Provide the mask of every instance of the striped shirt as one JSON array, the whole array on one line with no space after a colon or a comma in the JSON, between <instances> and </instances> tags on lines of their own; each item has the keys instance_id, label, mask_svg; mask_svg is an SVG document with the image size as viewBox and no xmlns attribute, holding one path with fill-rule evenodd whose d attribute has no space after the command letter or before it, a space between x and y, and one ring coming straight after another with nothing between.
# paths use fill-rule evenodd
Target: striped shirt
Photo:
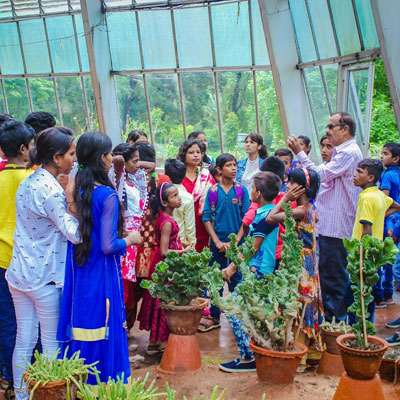
<instances>
[{"instance_id":1,"label":"striped shirt","mask_svg":"<svg viewBox=\"0 0 400 400\"><path fill-rule=\"evenodd\" d=\"M304 167L314 169L320 177L321 185L317 200L317 211L319 220L316 226L319 235L341 239L345 237L351 238L355 218L357 201L360 192L360 188L356 187L353 182L353 175L359 162L363 159L362 153L355 139L350 139L333 149L331 161L325 164L317 166L313 163L303 151L297 154L297 158Z\"/></svg>"}]
</instances>

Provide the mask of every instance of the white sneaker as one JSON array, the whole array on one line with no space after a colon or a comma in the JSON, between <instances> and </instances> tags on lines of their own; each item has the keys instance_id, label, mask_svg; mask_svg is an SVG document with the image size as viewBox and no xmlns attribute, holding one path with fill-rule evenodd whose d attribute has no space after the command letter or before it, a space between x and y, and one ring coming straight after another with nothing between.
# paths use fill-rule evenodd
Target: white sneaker
<instances>
[{"instance_id":1,"label":"white sneaker","mask_svg":"<svg viewBox=\"0 0 400 400\"><path fill-rule=\"evenodd\" d=\"M144 361L145 358L142 356L138 354L137 355L131 356L129 358L129 362L132 363L137 362Z\"/></svg>"},{"instance_id":2,"label":"white sneaker","mask_svg":"<svg viewBox=\"0 0 400 400\"><path fill-rule=\"evenodd\" d=\"M128 346L129 353L130 352L132 352L137 350L138 349L138 345L136 344L132 344Z\"/></svg>"}]
</instances>

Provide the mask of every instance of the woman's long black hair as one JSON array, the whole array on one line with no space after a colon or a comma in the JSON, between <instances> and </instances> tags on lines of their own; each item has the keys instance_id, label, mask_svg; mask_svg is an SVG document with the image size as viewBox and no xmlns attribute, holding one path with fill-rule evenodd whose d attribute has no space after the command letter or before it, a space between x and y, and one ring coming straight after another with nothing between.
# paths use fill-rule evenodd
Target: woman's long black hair
<instances>
[{"instance_id":1,"label":"woman's long black hair","mask_svg":"<svg viewBox=\"0 0 400 400\"><path fill-rule=\"evenodd\" d=\"M82 243L76 246L75 259L78 265L82 266L88 259L92 248L91 235L94 223L92 211L93 195L94 186L96 182L109 187L114 188L109 178L101 157L111 151L112 145L111 139L105 134L98 132L87 132L80 137L77 143L76 155L79 166L77 174L75 178L74 196L74 200L76 204L77 215ZM119 207L118 230L118 237L122 237L123 223L122 207Z\"/></svg>"},{"instance_id":2,"label":"woman's long black hair","mask_svg":"<svg viewBox=\"0 0 400 400\"><path fill-rule=\"evenodd\" d=\"M139 157L140 161L152 162L156 163L156 152L154 146L149 143L141 142L139 142L139 143L135 145L137 150L139 153ZM148 195L150 200L152 194L153 196L156 190L156 175L155 170L152 174L151 178L150 187L150 191Z\"/></svg>"},{"instance_id":3,"label":"woman's long black hair","mask_svg":"<svg viewBox=\"0 0 400 400\"><path fill-rule=\"evenodd\" d=\"M248 135L247 135L245 139L245 141L249 138L254 142L255 142L260 145L261 145L261 149L259 151L259 157L264 160L264 159L268 157L268 151L264 143L263 138L260 134L256 133L252 133Z\"/></svg>"}]
</instances>

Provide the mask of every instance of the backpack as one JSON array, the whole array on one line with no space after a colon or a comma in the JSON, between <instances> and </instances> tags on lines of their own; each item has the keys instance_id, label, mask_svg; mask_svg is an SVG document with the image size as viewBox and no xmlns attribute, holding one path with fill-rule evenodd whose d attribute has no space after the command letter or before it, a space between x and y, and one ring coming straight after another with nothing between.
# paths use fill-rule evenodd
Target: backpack
<instances>
[{"instance_id":1,"label":"backpack","mask_svg":"<svg viewBox=\"0 0 400 400\"><path fill-rule=\"evenodd\" d=\"M209 194L209 201L211 209L212 217L212 224L214 224L215 217L216 213L216 208L218 201L218 183L217 183L212 186L211 186ZM238 201L240 214L242 217L243 195L243 187L240 183L236 182L234 184L235 195Z\"/></svg>"}]
</instances>

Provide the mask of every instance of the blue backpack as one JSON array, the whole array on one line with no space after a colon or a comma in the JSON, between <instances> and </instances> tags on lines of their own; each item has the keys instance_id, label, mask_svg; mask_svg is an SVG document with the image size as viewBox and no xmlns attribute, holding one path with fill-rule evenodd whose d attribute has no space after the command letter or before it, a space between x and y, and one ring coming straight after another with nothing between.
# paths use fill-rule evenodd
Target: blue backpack
<instances>
[{"instance_id":1,"label":"blue backpack","mask_svg":"<svg viewBox=\"0 0 400 400\"><path fill-rule=\"evenodd\" d=\"M212 225L214 222L216 213L216 209L218 201L218 183L211 186L209 194L209 203L211 208L212 218ZM235 195L238 201L240 214L242 218L243 194L243 187L240 183L236 182L234 184Z\"/></svg>"}]
</instances>

